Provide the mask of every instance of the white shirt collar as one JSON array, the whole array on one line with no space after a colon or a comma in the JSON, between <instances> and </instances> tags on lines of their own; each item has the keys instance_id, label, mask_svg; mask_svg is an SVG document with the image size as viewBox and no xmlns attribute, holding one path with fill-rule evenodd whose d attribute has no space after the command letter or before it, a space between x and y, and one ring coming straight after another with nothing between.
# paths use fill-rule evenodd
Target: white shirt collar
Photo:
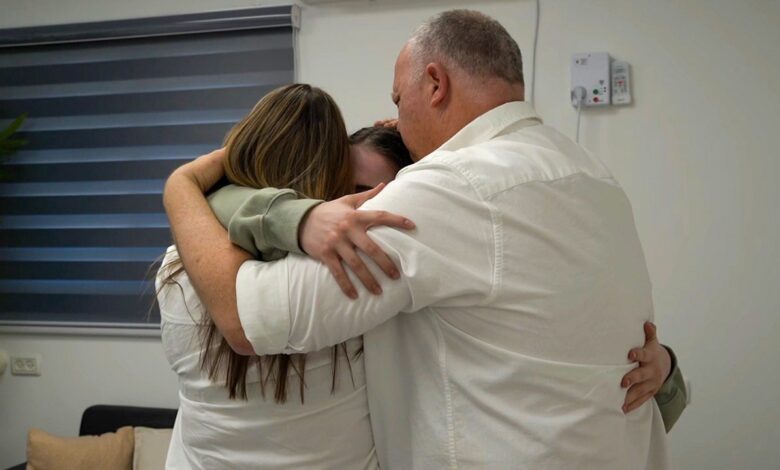
<instances>
[{"instance_id":1,"label":"white shirt collar","mask_svg":"<svg viewBox=\"0 0 780 470\"><path fill-rule=\"evenodd\" d=\"M521 121L525 121L521 127L539 124L543 123L532 106L526 102L518 101L512 101L504 104L490 110L473 120L446 142L438 150L453 151L490 140Z\"/></svg>"}]
</instances>

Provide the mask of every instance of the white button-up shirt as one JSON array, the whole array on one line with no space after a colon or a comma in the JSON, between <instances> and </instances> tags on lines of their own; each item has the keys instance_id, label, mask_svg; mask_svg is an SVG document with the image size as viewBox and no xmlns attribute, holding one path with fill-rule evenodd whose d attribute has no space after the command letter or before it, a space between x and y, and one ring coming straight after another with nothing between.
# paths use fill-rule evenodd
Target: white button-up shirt
<instances>
[{"instance_id":1,"label":"white button-up shirt","mask_svg":"<svg viewBox=\"0 0 780 470\"><path fill-rule=\"evenodd\" d=\"M237 282L239 316L247 336L258 354L318 350L364 333L365 367L372 429L381 466L386 469L436 468L625 469L668 467L663 420L653 399L627 416L620 410L626 393L619 387L621 377L632 368L626 357L628 350L644 343L642 324L653 317L650 283L630 204L621 188L602 163L573 141L542 123L528 103L511 102L479 116L436 151L406 169L364 208L389 210L412 219L418 227L410 232L378 227L369 233L400 266L401 280L382 282L383 294L375 297L361 287L359 300L346 299L324 265L296 254L274 263L247 261L240 269Z\"/></svg>"},{"instance_id":2,"label":"white button-up shirt","mask_svg":"<svg viewBox=\"0 0 780 470\"><path fill-rule=\"evenodd\" d=\"M301 380L291 370L287 384L288 396L285 404L274 401L275 376L270 380L262 377L257 367L249 366L246 376L247 399L231 399L225 384L224 368L214 380L201 366L203 321L207 314L187 274L183 271L175 277L176 285L164 285L163 281L170 273L171 262L179 258L174 246L168 249L157 276L157 296L160 308L162 344L169 363L178 376L179 390L179 407L167 455L166 470L195 470L316 469L373 470L378 467L370 428L363 362L363 356L354 354L362 347L360 338L351 339L344 347L351 359L340 353L335 366L332 348L308 354L305 365L303 403L298 392ZM266 381L266 394L261 393L260 380Z\"/></svg>"}]
</instances>

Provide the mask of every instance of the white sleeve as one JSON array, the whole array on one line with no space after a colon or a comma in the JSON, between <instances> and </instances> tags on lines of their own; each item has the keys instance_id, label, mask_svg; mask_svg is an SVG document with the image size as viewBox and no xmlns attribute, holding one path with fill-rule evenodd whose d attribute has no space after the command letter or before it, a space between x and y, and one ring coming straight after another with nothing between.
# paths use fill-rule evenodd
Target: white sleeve
<instances>
[{"instance_id":1,"label":"white sleeve","mask_svg":"<svg viewBox=\"0 0 780 470\"><path fill-rule=\"evenodd\" d=\"M351 300L343 294L325 265L307 257L291 254L285 259L269 263L248 260L240 267L236 286L239 316L246 335L258 355L315 351L362 334L401 312L413 312L429 306L455 306L476 305L484 301L492 292L494 285L495 234L489 205L479 199L466 179L446 167L433 164L417 164L373 199L364 205L363 209L391 211L414 220L417 228L411 231L403 231L382 227L370 230L370 235L396 263L402 273L399 280L388 279L370 260L366 263L382 285L383 293L378 296L369 293L351 272L350 276L358 291L358 300Z\"/></svg>"}]
</instances>

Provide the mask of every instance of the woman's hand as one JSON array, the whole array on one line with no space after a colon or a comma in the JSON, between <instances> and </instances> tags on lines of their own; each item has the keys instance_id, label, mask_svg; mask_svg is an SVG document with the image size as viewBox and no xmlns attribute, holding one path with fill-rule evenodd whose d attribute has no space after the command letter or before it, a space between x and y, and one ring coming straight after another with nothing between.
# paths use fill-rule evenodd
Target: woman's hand
<instances>
[{"instance_id":1,"label":"woman's hand","mask_svg":"<svg viewBox=\"0 0 780 470\"><path fill-rule=\"evenodd\" d=\"M387 119L379 120L374 123L374 127L385 127L395 129L397 129L398 119L394 118L389 118Z\"/></svg>"},{"instance_id":2,"label":"woman's hand","mask_svg":"<svg viewBox=\"0 0 780 470\"><path fill-rule=\"evenodd\" d=\"M200 188L201 192L205 193L211 189L214 185L224 177L224 164L226 157L226 152L225 148L220 148L198 158L176 169L172 175L182 176L194 182Z\"/></svg>"},{"instance_id":3,"label":"woman's hand","mask_svg":"<svg viewBox=\"0 0 780 470\"><path fill-rule=\"evenodd\" d=\"M632 349L629 353L629 358L632 362L636 362L640 365L624 376L621 383L622 388L629 388L623 407L624 413L631 412L652 398L661 388L671 373L671 356L664 346L660 344L657 338L655 325L650 322L645 322L644 329L646 340L643 347Z\"/></svg>"},{"instance_id":4,"label":"woman's hand","mask_svg":"<svg viewBox=\"0 0 780 470\"><path fill-rule=\"evenodd\" d=\"M378 282L369 270L357 252L359 250L367 254L370 259L379 266L389 278L398 279L400 274L393 261L387 255L366 233L371 227L386 226L409 230L415 227L414 223L404 217L384 211L357 211L360 206L380 192L385 184L380 184L374 189L323 203L313 208L300 225L299 241L302 248L309 256L325 264L345 294L352 299L357 298L357 291L347 275L344 265L348 266L357 276L370 292L379 295L382 291Z\"/></svg>"}]
</instances>

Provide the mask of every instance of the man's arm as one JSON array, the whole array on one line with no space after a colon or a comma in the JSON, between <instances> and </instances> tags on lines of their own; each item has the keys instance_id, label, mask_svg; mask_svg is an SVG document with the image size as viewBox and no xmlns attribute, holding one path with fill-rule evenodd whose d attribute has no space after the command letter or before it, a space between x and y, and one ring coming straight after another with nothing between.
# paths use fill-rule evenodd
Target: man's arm
<instances>
[{"instance_id":1,"label":"man's arm","mask_svg":"<svg viewBox=\"0 0 780 470\"><path fill-rule=\"evenodd\" d=\"M258 189L229 185L209 196L209 202L221 224L228 229L231 241L261 259L267 261L283 258L288 252L308 255L326 264L345 294L353 299L357 294L343 264L349 267L375 295L381 292L377 279L368 269L362 258L357 255L358 249L369 255L389 278L398 279L398 270L393 261L365 234L368 229L375 226L390 226L409 230L415 226L411 220L385 211L356 211L362 204L383 190L383 185L362 193L346 196L316 208L323 201L310 199L299 199L294 191L287 189L264 188ZM304 221L307 229L302 231Z\"/></svg>"},{"instance_id":2,"label":"man's arm","mask_svg":"<svg viewBox=\"0 0 780 470\"><path fill-rule=\"evenodd\" d=\"M235 350L241 354L252 354L236 310L235 279L240 263L250 258L249 254L230 244L225 232L210 209L203 193L223 177L224 150L218 150L184 165L169 178L164 193L164 202L179 253L192 282L201 299L220 331ZM357 256L355 249L365 249L384 271L398 271L393 263L364 232L369 227L384 225L409 229L415 226L409 219L383 211L355 211L357 207L383 189L379 186L371 191L345 197L326 204L330 206L322 211L326 217L307 218L307 233L314 232L314 236L309 235L307 239L316 243L320 232L324 231L328 242L317 248L321 253L333 252L334 239L339 248L338 253L350 267L355 266L355 259L348 259L350 252L369 274L364 258ZM338 216L335 223L326 219L334 214ZM382 292L377 283L375 293ZM347 221L343 219L342 214L347 214ZM361 276L362 283L367 281ZM340 260L339 267L343 271Z\"/></svg>"},{"instance_id":3,"label":"man's arm","mask_svg":"<svg viewBox=\"0 0 780 470\"><path fill-rule=\"evenodd\" d=\"M246 262L239 273L238 292L242 322L238 322L234 298L232 305L225 299L236 291L228 285L236 280L235 271L242 258L235 258L217 240L224 232L196 228L192 221L213 217L205 204L184 204L198 197L192 185L169 186L177 191L166 191L166 204L187 271L195 282L205 304L217 323L242 324L244 333L252 340L256 354L266 354L287 351L311 351L359 335L402 310L416 310L444 298L449 305L475 304L483 300L492 289L492 228L489 208L474 202L473 188L459 175L440 170L431 175L419 177L408 176L390 186L369 203L376 209L393 207L411 219L427 218L425 226L414 234L383 228L376 229L371 235L400 268L399 281L383 282L383 296L370 296L362 285L357 286L362 295L352 302L340 293L338 284L325 266L302 256L291 256L273 263ZM430 247L441 245L440 227L448 226L454 218L475 221L457 241L435 250ZM216 315L224 315L232 318L217 321ZM379 268L368 262L376 276ZM289 284L290 295L285 287L279 283ZM190 231L187 240L181 235ZM208 291L222 289L219 294ZM174 199L185 201L174 204ZM305 299L307 303L295 303Z\"/></svg>"},{"instance_id":4,"label":"man's arm","mask_svg":"<svg viewBox=\"0 0 780 470\"><path fill-rule=\"evenodd\" d=\"M247 262L242 265L237 278L238 309L245 332L257 354L288 353L314 351L359 335L377 326L400 312L415 312L433 304L450 307L476 305L486 300L493 289L494 247L491 215L488 206L475 200L474 190L465 179L449 170L417 168L389 186L368 204L371 209L392 208L417 221L417 231L407 232L381 227L368 232L371 236L400 268L400 277L397 281L382 282L382 296L365 295L366 289L359 284L360 294L355 300L344 299L326 266L304 257L291 255L281 261L270 263ZM470 220L469 230L458 230L458 236L442 240L442 227L450 227L453 220Z\"/></svg>"}]
</instances>

